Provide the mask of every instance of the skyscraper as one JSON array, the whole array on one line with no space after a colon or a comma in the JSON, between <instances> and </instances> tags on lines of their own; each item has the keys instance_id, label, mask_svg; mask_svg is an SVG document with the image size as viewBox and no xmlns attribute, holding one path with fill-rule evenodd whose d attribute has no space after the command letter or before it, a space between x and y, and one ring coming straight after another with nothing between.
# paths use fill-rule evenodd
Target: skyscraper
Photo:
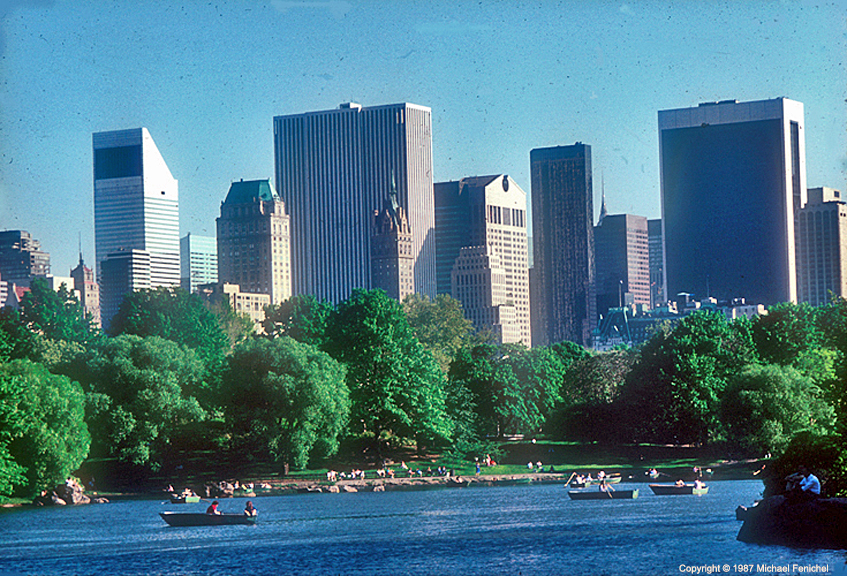
<instances>
[{"instance_id":1,"label":"skyscraper","mask_svg":"<svg viewBox=\"0 0 847 576\"><path fill-rule=\"evenodd\" d=\"M495 332L502 334L506 342L521 342L530 347L532 342L528 265L526 194L509 175L494 175L471 177L435 184L435 204L436 272L438 293L450 294L461 301L469 319L473 320L478 330L490 327L492 323L515 322L514 328L506 325L497 328ZM511 311L507 314L495 310L503 306L509 306ZM454 269L461 255L463 260L459 270ZM481 307L489 307L493 310L483 311ZM454 282L458 272L459 284Z\"/></svg>"},{"instance_id":2,"label":"skyscraper","mask_svg":"<svg viewBox=\"0 0 847 576\"><path fill-rule=\"evenodd\" d=\"M648 222L645 217L627 214L605 215L594 229L597 306L597 313L604 316L609 309L628 304L642 305L646 307L650 306L650 280L648 234Z\"/></svg>"},{"instance_id":3,"label":"skyscraper","mask_svg":"<svg viewBox=\"0 0 847 576\"><path fill-rule=\"evenodd\" d=\"M697 299L714 297L721 301L743 296L748 302L769 304L797 300L795 257L795 233L798 211L806 202L805 152L802 103L784 98L741 103L734 100L702 104L695 108L660 111L658 117L660 144L662 211L664 230L664 253L667 297L672 300L678 292L694 294Z\"/></svg>"},{"instance_id":4,"label":"skyscraper","mask_svg":"<svg viewBox=\"0 0 847 576\"><path fill-rule=\"evenodd\" d=\"M375 211L373 219L373 235L371 241L371 280L373 288L380 288L386 291L387 295L402 302L407 295L414 293L414 259L412 253L412 235L405 212L398 202L396 188L392 181L392 188L384 200L382 209Z\"/></svg>"},{"instance_id":5,"label":"skyscraper","mask_svg":"<svg viewBox=\"0 0 847 576\"><path fill-rule=\"evenodd\" d=\"M152 288L151 279L151 260L149 252L141 250L121 249L110 253L100 263L100 312L101 324L104 330L108 330L115 315L119 310L125 295L135 291L144 290Z\"/></svg>"},{"instance_id":6,"label":"skyscraper","mask_svg":"<svg viewBox=\"0 0 847 576\"><path fill-rule=\"evenodd\" d=\"M826 187L808 189L808 201L799 214L797 241L797 276L798 300L816 306L828 303L832 295L842 297L847 296L847 203L842 200L840 191Z\"/></svg>"},{"instance_id":7,"label":"skyscraper","mask_svg":"<svg viewBox=\"0 0 847 576\"><path fill-rule=\"evenodd\" d=\"M93 134L95 238L97 270L101 283L101 300L106 307L119 303L126 293L112 294L109 290L131 288L147 284L152 288L180 286L180 262L178 184L175 180L146 128L137 129L103 132ZM149 269L145 266L115 266L112 270L132 273L142 268L146 270L144 279L123 278L106 280L103 276L103 261L111 255L119 253L118 259L126 264L128 254L133 253L135 261L142 256L136 252L146 252L145 261L149 260ZM103 312L102 317L105 326L112 319Z\"/></svg>"},{"instance_id":8,"label":"skyscraper","mask_svg":"<svg viewBox=\"0 0 847 576\"><path fill-rule=\"evenodd\" d=\"M271 304L279 304L292 296L291 272L290 225L285 205L269 180L261 180L233 182L226 197L220 208L221 214L217 221L218 278L220 282L238 284L243 292L269 295Z\"/></svg>"},{"instance_id":9,"label":"skyscraper","mask_svg":"<svg viewBox=\"0 0 847 576\"><path fill-rule=\"evenodd\" d=\"M667 302L664 284L665 280L664 275L663 238L661 219L652 219L647 222L648 228L650 295L650 309L655 308Z\"/></svg>"},{"instance_id":10,"label":"skyscraper","mask_svg":"<svg viewBox=\"0 0 847 576\"><path fill-rule=\"evenodd\" d=\"M593 226L593 199L591 147L580 142L573 145L535 149L531 151L531 188L533 223L534 263L531 299L532 311L532 338L535 345L548 345L567 340L590 347L592 332L596 323L595 280Z\"/></svg>"},{"instance_id":11,"label":"skyscraper","mask_svg":"<svg viewBox=\"0 0 847 576\"><path fill-rule=\"evenodd\" d=\"M407 103L370 107L349 102L338 109L274 117L276 184L291 216L292 273L293 293L308 294L336 303L349 297L353 288L371 288L371 256L372 220L374 212L381 208L386 191L391 189L392 176L396 178L398 204L406 213L412 236L415 291L430 296L435 295L435 259L430 108Z\"/></svg>"},{"instance_id":12,"label":"skyscraper","mask_svg":"<svg viewBox=\"0 0 847 576\"><path fill-rule=\"evenodd\" d=\"M217 241L215 237L200 236L193 234L188 234L180 239L180 264L181 286L184 290L194 293L199 285L217 282L218 274Z\"/></svg>"}]
</instances>

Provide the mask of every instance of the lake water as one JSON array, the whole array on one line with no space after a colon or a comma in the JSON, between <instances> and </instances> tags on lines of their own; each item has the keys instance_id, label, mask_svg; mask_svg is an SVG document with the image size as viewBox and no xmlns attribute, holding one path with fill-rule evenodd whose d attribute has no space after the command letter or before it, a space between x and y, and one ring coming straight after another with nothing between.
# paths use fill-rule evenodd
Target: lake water
<instances>
[{"instance_id":1,"label":"lake water","mask_svg":"<svg viewBox=\"0 0 847 576\"><path fill-rule=\"evenodd\" d=\"M104 505L33 509L15 509L0 511L0 574L31 575L270 575L291 574L314 575L483 575L494 574L555 575L572 574L649 575L705 573L758 574L758 566L816 566L835 574L847 574L844 552L796 550L784 547L749 545L735 540L741 523L735 520L735 506L751 504L762 492L760 481L711 482L708 496L654 496L646 484L620 485L618 489L640 488L640 497L634 500L571 501L562 485L448 489L408 492L297 495L253 499L260 512L258 525L184 528L168 527L157 514L161 511L204 511L205 504L176 506L157 501L119 501ZM223 512L241 512L244 499L221 500Z\"/></svg>"}]
</instances>

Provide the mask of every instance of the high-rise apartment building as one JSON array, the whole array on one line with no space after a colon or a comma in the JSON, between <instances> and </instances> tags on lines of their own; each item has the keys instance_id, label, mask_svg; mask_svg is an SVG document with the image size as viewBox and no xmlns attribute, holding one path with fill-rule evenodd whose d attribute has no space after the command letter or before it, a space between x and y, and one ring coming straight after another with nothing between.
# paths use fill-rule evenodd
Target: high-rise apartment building
<instances>
[{"instance_id":1,"label":"high-rise apartment building","mask_svg":"<svg viewBox=\"0 0 847 576\"><path fill-rule=\"evenodd\" d=\"M0 277L10 285L29 286L32 279L36 277L47 277L50 273L50 254L41 250L40 242L32 238L29 232L21 230L0 231Z\"/></svg>"},{"instance_id":2,"label":"high-rise apartment building","mask_svg":"<svg viewBox=\"0 0 847 576\"><path fill-rule=\"evenodd\" d=\"M180 239L180 273L181 279L180 284L181 288L193 294L199 285L217 283L218 273L217 240L213 237L201 236L190 233Z\"/></svg>"},{"instance_id":3,"label":"high-rise apartment building","mask_svg":"<svg viewBox=\"0 0 847 576\"><path fill-rule=\"evenodd\" d=\"M105 304L121 300L126 293L110 294L111 289L125 286L124 282L105 281L103 277L103 262L110 254L121 252L124 260L128 251L144 251L149 259L149 279L136 281L132 278L128 285L135 286L149 282L151 288L180 286L180 262L178 185L146 128L137 129L103 132L93 134L95 243L97 269L101 282L101 298ZM110 319L105 313L100 316L106 325Z\"/></svg>"},{"instance_id":4,"label":"high-rise apartment building","mask_svg":"<svg viewBox=\"0 0 847 576\"><path fill-rule=\"evenodd\" d=\"M664 304L667 300L665 293L665 289L662 223L661 219L652 219L647 221L648 229L649 263L650 293L650 309L655 308Z\"/></svg>"},{"instance_id":5,"label":"high-rise apartment building","mask_svg":"<svg viewBox=\"0 0 847 576\"><path fill-rule=\"evenodd\" d=\"M604 316L609 309L631 304L650 307L650 279L648 233L648 222L646 217L627 214L605 215L594 229L597 313Z\"/></svg>"},{"instance_id":6,"label":"high-rise apartment building","mask_svg":"<svg viewBox=\"0 0 847 576\"><path fill-rule=\"evenodd\" d=\"M85 265L83 259L81 252L80 254L79 263L70 273L73 283L72 287L79 295L80 303L86 314L90 315L95 326L101 327L101 318L99 286L95 279L94 271Z\"/></svg>"},{"instance_id":7,"label":"high-rise apartment building","mask_svg":"<svg viewBox=\"0 0 847 576\"><path fill-rule=\"evenodd\" d=\"M497 307L508 304L513 310L509 315L516 324L516 329L499 327L494 331L502 334L509 342L520 341L531 347L532 341L528 264L526 194L514 180L506 174L462 178L461 180L435 184L435 223L437 292L451 295L462 302L467 317L477 325L477 330L486 328L485 322L501 322L499 312L470 313L471 306ZM464 262L459 273L462 282L455 284L456 264L461 254ZM498 291L499 268L503 274L502 296ZM497 270L482 271L483 266L495 266ZM487 292L473 296L471 288ZM464 248L475 248L464 254ZM477 302L473 306L468 298ZM473 274L478 283L468 274Z\"/></svg>"},{"instance_id":8,"label":"high-rise apartment building","mask_svg":"<svg viewBox=\"0 0 847 576\"><path fill-rule=\"evenodd\" d=\"M373 219L373 235L371 239L371 277L372 287L385 290L388 296L402 302L408 294L414 294L414 262L412 240L412 235L405 212L398 202L396 188L392 181L392 189L386 197L381 210L375 211Z\"/></svg>"},{"instance_id":9,"label":"high-rise apartment building","mask_svg":"<svg viewBox=\"0 0 847 576\"><path fill-rule=\"evenodd\" d=\"M720 302L743 296L748 302L770 304L797 300L795 257L795 231L799 209L805 204L806 188L803 104L784 98L741 103L734 100L702 104L697 107L660 111L658 117L660 144L662 207L667 297L672 299L679 293L694 294L696 298L716 297Z\"/></svg>"},{"instance_id":10,"label":"high-rise apartment building","mask_svg":"<svg viewBox=\"0 0 847 576\"><path fill-rule=\"evenodd\" d=\"M591 346L591 335L596 323L595 278L593 226L593 197L591 147L580 142L573 145L535 149L531 151L531 190L533 222L534 264L531 300L532 308L532 337L535 345L548 345L567 340L586 346Z\"/></svg>"},{"instance_id":11,"label":"high-rise apartment building","mask_svg":"<svg viewBox=\"0 0 847 576\"><path fill-rule=\"evenodd\" d=\"M270 295L271 304L279 304L292 296L292 267L290 241L290 224L285 205L269 179L259 180L233 182L221 207L221 214L217 221L218 280L223 283L238 284L244 292Z\"/></svg>"},{"instance_id":12,"label":"high-rise apartment building","mask_svg":"<svg viewBox=\"0 0 847 576\"><path fill-rule=\"evenodd\" d=\"M808 189L808 201L799 213L797 237L797 278L798 300L816 306L828 303L833 295L841 297L847 296L847 202L843 201L840 191L827 187Z\"/></svg>"},{"instance_id":13,"label":"high-rise apartment building","mask_svg":"<svg viewBox=\"0 0 847 576\"><path fill-rule=\"evenodd\" d=\"M291 216L292 274L294 294L309 294L336 303L348 298L353 288L372 286L371 246L373 213L381 208L386 191L391 189L392 178L396 178L398 202L406 213L412 236L415 292L431 296L435 295L435 265L431 125L431 112L429 108L407 103L370 107L349 102L338 109L274 117L276 184Z\"/></svg>"}]
</instances>

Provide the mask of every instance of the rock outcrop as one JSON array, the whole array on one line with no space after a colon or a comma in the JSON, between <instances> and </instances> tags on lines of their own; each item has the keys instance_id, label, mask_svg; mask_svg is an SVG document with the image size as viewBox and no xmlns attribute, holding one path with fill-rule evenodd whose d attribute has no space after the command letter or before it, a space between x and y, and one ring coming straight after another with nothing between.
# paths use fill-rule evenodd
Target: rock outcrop
<instances>
[{"instance_id":1,"label":"rock outcrop","mask_svg":"<svg viewBox=\"0 0 847 576\"><path fill-rule=\"evenodd\" d=\"M812 500L796 501L790 500L783 496L773 496L763 500L743 513L744 522L738 534L737 539L744 542L760 544L772 544L795 547L831 549L847 549L847 498L817 498Z\"/></svg>"},{"instance_id":2,"label":"rock outcrop","mask_svg":"<svg viewBox=\"0 0 847 576\"><path fill-rule=\"evenodd\" d=\"M40 496L35 499L33 503L38 506L53 505L63 506L66 505L74 505L94 503L108 503L108 500L104 498L96 498L92 499L85 495L83 487L77 482L69 479L65 484L59 484L51 491L44 491Z\"/></svg>"}]
</instances>

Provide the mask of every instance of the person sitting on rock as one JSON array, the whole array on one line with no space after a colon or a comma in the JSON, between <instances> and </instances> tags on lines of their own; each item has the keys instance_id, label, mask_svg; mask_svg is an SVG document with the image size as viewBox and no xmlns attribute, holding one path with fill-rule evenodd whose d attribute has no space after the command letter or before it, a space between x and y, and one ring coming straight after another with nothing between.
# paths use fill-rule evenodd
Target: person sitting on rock
<instances>
[{"instance_id":1,"label":"person sitting on rock","mask_svg":"<svg viewBox=\"0 0 847 576\"><path fill-rule=\"evenodd\" d=\"M820 496L821 488L820 480L805 466L801 466L800 473L803 477L799 484L799 488L803 496L807 498L814 498Z\"/></svg>"}]
</instances>

